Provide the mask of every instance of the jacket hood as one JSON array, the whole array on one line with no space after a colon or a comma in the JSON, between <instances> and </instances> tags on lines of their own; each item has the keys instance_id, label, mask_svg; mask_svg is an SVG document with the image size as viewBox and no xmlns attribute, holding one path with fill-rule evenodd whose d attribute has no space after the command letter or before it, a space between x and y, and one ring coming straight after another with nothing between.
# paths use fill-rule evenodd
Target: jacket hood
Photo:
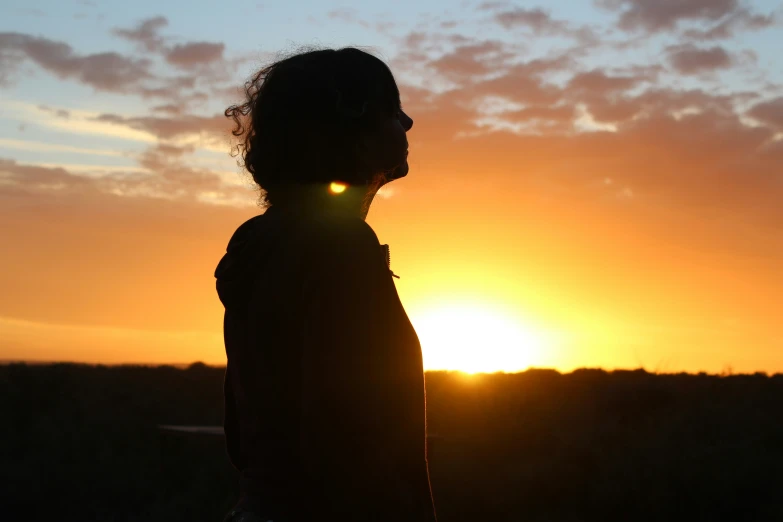
<instances>
[{"instance_id":1,"label":"jacket hood","mask_svg":"<svg viewBox=\"0 0 783 522\"><path fill-rule=\"evenodd\" d=\"M229 241L226 252L215 269L216 287L220 300L226 308L248 298L252 286L250 282L254 276L253 269L261 259L262 250L261 239L263 235L265 215L261 214L248 220L238 227Z\"/></svg>"}]
</instances>

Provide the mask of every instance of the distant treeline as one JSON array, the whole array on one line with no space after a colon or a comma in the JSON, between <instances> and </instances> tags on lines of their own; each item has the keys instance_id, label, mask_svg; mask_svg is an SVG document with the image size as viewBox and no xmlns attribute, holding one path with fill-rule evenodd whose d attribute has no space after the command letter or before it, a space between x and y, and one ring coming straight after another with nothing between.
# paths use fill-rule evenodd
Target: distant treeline
<instances>
[{"instance_id":1,"label":"distant treeline","mask_svg":"<svg viewBox=\"0 0 783 522\"><path fill-rule=\"evenodd\" d=\"M429 432L439 435L430 450L430 470L440 522L539 521L543 522L610 521L783 521L783 376L762 374L721 376L680 374L659 375L638 371L578 370L567 375L548 370L531 370L523 373L468 376L457 372L426 373ZM218 521L235 500L237 476L227 461L221 437L167 435L157 430L159 424L220 425L222 421L222 369L196 363L186 368L60 364L42 365L9 364L0 366L0 520L159 521Z\"/></svg>"}]
</instances>

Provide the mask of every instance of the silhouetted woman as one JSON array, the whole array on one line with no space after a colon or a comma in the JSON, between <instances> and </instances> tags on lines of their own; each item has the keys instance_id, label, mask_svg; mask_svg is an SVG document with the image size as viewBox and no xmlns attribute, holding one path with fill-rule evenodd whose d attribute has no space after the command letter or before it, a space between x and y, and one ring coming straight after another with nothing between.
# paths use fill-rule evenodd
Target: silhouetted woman
<instances>
[{"instance_id":1,"label":"silhouetted woman","mask_svg":"<svg viewBox=\"0 0 783 522\"><path fill-rule=\"evenodd\" d=\"M262 69L246 85L246 101L225 111L236 124L234 135L240 138L238 152L261 190L268 210L242 224L231 238L226 253L216 269L217 289L225 308L224 333L227 361L225 385L225 429L229 458L240 473L240 500L226 519L284 522L435 521L426 456L425 390L420 343L397 295L385 249L364 219L375 194L385 183L408 174L406 133L414 122L402 110L397 85L388 67L379 59L356 48L302 52Z\"/></svg>"}]
</instances>

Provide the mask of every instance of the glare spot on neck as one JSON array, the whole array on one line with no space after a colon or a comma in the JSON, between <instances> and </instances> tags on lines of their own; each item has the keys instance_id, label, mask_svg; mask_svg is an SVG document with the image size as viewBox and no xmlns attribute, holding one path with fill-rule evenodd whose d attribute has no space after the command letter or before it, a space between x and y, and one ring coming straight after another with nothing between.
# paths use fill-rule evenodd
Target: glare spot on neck
<instances>
[{"instance_id":1,"label":"glare spot on neck","mask_svg":"<svg viewBox=\"0 0 783 522\"><path fill-rule=\"evenodd\" d=\"M333 182L330 184L329 191L333 194L339 194L343 193L346 189L348 185L338 182Z\"/></svg>"}]
</instances>

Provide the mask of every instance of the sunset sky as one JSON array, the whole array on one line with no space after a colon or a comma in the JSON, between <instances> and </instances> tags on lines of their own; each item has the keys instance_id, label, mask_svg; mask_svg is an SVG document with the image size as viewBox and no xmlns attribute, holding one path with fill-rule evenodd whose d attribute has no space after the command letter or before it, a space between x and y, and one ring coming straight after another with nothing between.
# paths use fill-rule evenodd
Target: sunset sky
<instances>
[{"instance_id":1,"label":"sunset sky","mask_svg":"<svg viewBox=\"0 0 783 522\"><path fill-rule=\"evenodd\" d=\"M241 99L237 89L251 74L278 54L302 45L367 47L388 62L400 85L404 109L416 121L410 133L410 175L384 189L367 218L383 243L390 243L397 288L422 341L425 367L485 371L551 367L566 371L579 367L645 368L651 371L783 372L783 4L779 1L701 0L560 0L548 2L394 1L323 2L83 1L3 2L0 13L0 359L58 361L223 364L222 308L215 291L213 272L235 227L261 210L252 187L231 157L225 107Z\"/></svg>"}]
</instances>

